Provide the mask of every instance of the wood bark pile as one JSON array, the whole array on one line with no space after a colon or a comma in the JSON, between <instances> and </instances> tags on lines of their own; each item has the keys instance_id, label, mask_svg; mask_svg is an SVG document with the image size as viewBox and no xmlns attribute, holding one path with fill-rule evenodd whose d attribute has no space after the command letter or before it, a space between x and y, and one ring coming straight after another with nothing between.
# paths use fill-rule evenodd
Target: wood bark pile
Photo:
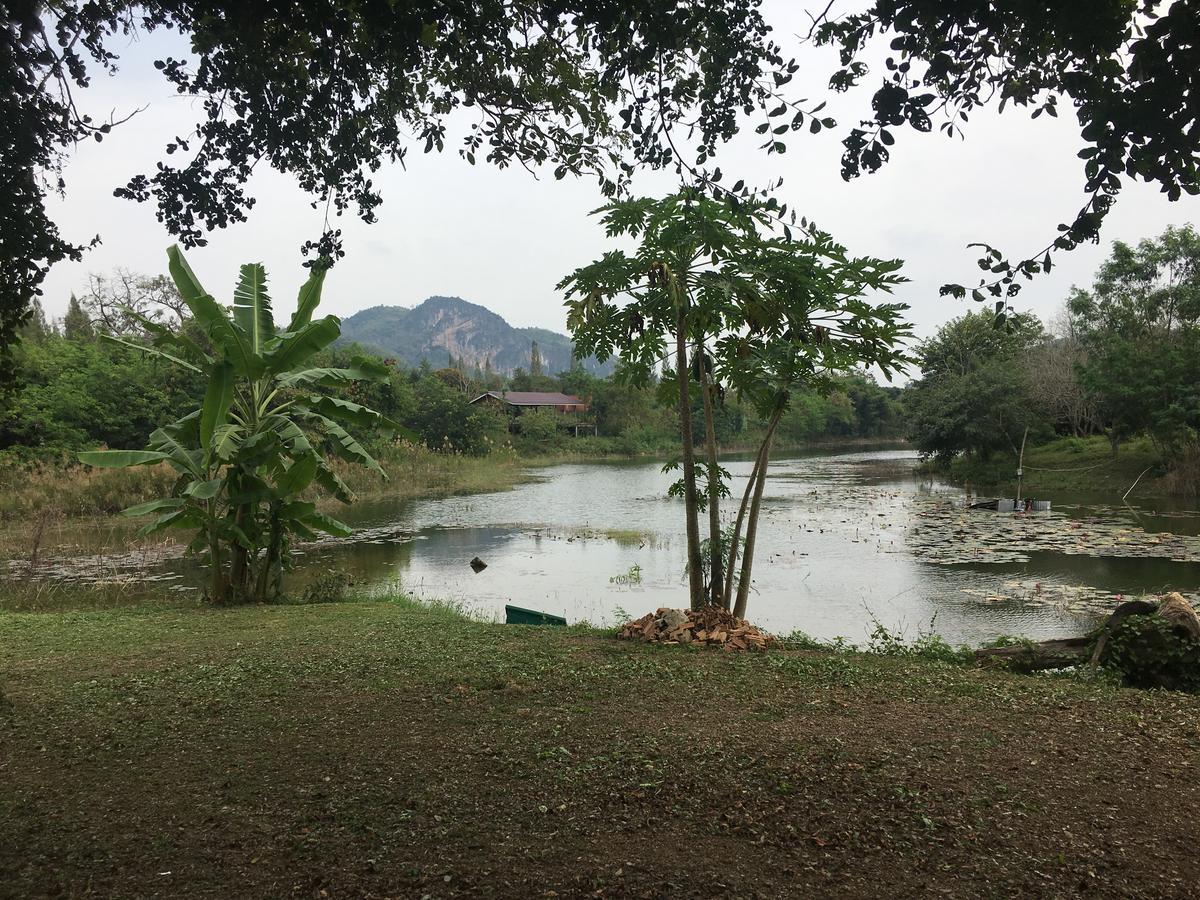
<instances>
[{"instance_id":1,"label":"wood bark pile","mask_svg":"<svg viewBox=\"0 0 1200 900\"><path fill-rule=\"evenodd\" d=\"M618 638L666 644L700 644L718 646L727 651L741 652L766 650L776 643L776 638L744 620L734 617L730 611L711 605L698 610L684 610L661 608L638 619L628 622L618 630Z\"/></svg>"}]
</instances>

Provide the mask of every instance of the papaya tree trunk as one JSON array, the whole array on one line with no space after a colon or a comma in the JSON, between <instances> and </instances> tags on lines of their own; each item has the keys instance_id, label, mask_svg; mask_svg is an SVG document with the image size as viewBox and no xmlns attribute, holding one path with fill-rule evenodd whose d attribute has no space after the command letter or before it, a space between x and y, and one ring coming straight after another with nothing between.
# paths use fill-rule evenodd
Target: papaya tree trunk
<instances>
[{"instance_id":1,"label":"papaya tree trunk","mask_svg":"<svg viewBox=\"0 0 1200 900\"><path fill-rule=\"evenodd\" d=\"M695 475L695 457L692 439L692 424L689 383L690 375L686 343L687 331L687 320L684 297L676 295L676 374L679 393L679 408L681 436L687 542L690 607L696 611L704 606L703 578L699 536L697 490Z\"/></svg>"},{"instance_id":2,"label":"papaya tree trunk","mask_svg":"<svg viewBox=\"0 0 1200 900\"><path fill-rule=\"evenodd\" d=\"M725 569L726 576L722 591L722 599L721 606L727 610L731 608L733 586L735 581L734 577L739 551L739 545L746 512L749 504L750 498L758 479L758 475L761 467L762 449L760 445L739 506L734 526L731 533L727 562Z\"/></svg>"},{"instance_id":3,"label":"papaya tree trunk","mask_svg":"<svg viewBox=\"0 0 1200 900\"><path fill-rule=\"evenodd\" d=\"M708 473L708 502L710 563L708 603L721 606L723 591L723 555L721 547L720 502L720 487L714 417L714 385L703 353L701 353L700 364L706 434L706 442Z\"/></svg>"},{"instance_id":4,"label":"papaya tree trunk","mask_svg":"<svg viewBox=\"0 0 1200 900\"><path fill-rule=\"evenodd\" d=\"M748 515L746 541L739 578L737 597L733 612L737 618L744 618L751 584L751 577L756 538L762 498L769 466L770 451L773 438L773 430L765 438L762 447L761 463L750 509Z\"/></svg>"},{"instance_id":5,"label":"papaya tree trunk","mask_svg":"<svg viewBox=\"0 0 1200 900\"><path fill-rule=\"evenodd\" d=\"M742 530L751 497L760 478L764 463L764 456L783 411L781 407L772 414L766 432L756 455L755 461L739 506L735 524L730 541L727 564L725 568L726 578L723 588L722 605L725 609L729 609L733 599L734 574L738 558Z\"/></svg>"}]
</instances>

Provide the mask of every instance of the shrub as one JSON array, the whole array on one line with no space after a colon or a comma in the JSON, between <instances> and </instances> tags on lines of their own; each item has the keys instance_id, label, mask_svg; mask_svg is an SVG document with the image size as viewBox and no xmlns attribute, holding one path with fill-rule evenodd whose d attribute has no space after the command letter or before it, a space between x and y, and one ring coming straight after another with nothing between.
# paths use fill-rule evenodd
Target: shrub
<instances>
[{"instance_id":1,"label":"shrub","mask_svg":"<svg viewBox=\"0 0 1200 900\"><path fill-rule=\"evenodd\" d=\"M1130 617L1121 622L1110 637L1104 665L1119 673L1125 686L1144 688L1161 688L1194 692L1200 691L1200 645L1181 632L1167 620L1153 615Z\"/></svg>"},{"instance_id":2,"label":"shrub","mask_svg":"<svg viewBox=\"0 0 1200 900\"><path fill-rule=\"evenodd\" d=\"M932 621L929 629L919 631L915 639L911 642L906 641L902 633L890 630L876 620L875 625L867 643L867 652L879 655L895 657L908 657L959 665L970 664L974 659L973 652L967 647L954 648L947 641L934 631Z\"/></svg>"}]
</instances>

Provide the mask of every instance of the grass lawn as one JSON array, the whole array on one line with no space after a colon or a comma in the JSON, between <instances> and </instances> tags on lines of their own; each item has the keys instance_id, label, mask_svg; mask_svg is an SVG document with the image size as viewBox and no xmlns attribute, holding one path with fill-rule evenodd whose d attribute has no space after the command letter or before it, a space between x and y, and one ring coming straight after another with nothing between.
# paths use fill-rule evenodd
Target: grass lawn
<instances>
[{"instance_id":1,"label":"grass lawn","mask_svg":"<svg viewBox=\"0 0 1200 900\"><path fill-rule=\"evenodd\" d=\"M756 656L628 644L593 631L480 624L404 601L296 607L0 615L0 896L143 897L760 896L1193 896L1200 877L1199 697L1123 690L1069 679L1019 677L907 658L779 651Z\"/></svg>"}]
</instances>

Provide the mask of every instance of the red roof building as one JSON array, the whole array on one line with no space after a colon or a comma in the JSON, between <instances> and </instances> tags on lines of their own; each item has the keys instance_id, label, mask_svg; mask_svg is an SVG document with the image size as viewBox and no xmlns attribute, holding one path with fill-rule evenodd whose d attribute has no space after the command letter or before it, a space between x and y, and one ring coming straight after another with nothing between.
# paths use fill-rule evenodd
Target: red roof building
<instances>
[{"instance_id":1,"label":"red roof building","mask_svg":"<svg viewBox=\"0 0 1200 900\"><path fill-rule=\"evenodd\" d=\"M589 405L579 397L556 392L520 391L489 391L478 396L471 401L472 404L481 402L498 404L519 412L532 409L550 409L564 413L585 413Z\"/></svg>"}]
</instances>

